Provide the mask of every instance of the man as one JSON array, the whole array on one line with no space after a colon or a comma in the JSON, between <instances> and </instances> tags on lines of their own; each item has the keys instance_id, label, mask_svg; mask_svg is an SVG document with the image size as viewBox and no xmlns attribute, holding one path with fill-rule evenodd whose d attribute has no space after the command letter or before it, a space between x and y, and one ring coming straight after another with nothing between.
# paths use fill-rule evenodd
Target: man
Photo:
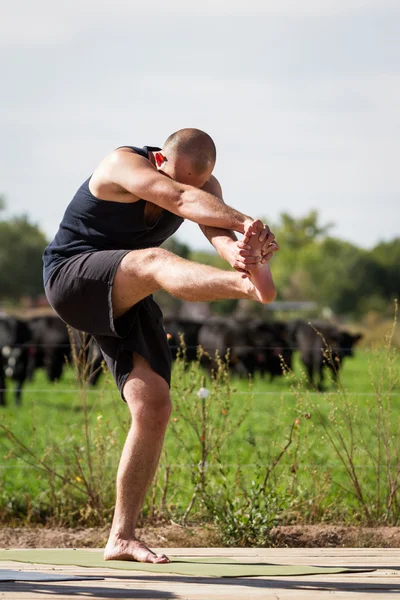
<instances>
[{"instance_id":1,"label":"man","mask_svg":"<svg viewBox=\"0 0 400 600\"><path fill-rule=\"evenodd\" d=\"M105 559L134 560L145 562L169 562L165 555L157 556L135 537L135 527L145 494L155 472L171 410L169 393L171 358L160 310L150 295L160 288L179 298L191 301L208 301L226 298L247 298L266 303L275 299L275 290L268 262L278 247L268 227L224 204L220 185L212 173L216 158L215 144L208 134L196 129L183 129L171 135L162 148L150 147L139 148L127 146L116 149L102 161L92 175L80 188L67 208L56 237L44 252L44 279L46 293L50 303L62 319L71 326L95 336L119 389L131 412L132 424L125 443L118 471L115 512L110 535L105 551ZM196 222L219 253L237 271L225 271L183 259L159 247L180 226L185 218ZM245 234L241 243L237 241L235 231Z\"/></svg>"}]
</instances>

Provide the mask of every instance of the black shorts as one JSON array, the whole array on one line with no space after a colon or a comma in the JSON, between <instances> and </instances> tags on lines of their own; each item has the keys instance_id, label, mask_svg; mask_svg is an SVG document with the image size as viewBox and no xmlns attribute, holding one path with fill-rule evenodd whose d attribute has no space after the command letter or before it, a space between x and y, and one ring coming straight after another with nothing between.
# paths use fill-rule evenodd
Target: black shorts
<instances>
[{"instance_id":1,"label":"black shorts","mask_svg":"<svg viewBox=\"0 0 400 600\"><path fill-rule=\"evenodd\" d=\"M104 358L110 369L123 399L123 387L133 367L132 353L136 352L146 359L154 371L166 380L169 386L171 377L171 354L163 324L162 312L152 296L148 296L136 304L126 313L117 319L113 319L112 296L112 287L116 271L122 259L129 251L125 250L91 252L77 255L61 263L51 275L45 287L46 295L50 304L63 321L72 327L93 335L100 347Z\"/></svg>"}]
</instances>

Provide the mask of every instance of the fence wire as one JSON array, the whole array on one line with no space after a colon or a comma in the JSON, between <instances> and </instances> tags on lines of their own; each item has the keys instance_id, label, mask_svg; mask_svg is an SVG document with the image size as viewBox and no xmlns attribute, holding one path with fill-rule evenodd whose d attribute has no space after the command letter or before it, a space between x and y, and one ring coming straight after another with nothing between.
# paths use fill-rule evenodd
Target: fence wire
<instances>
[{"instance_id":1,"label":"fence wire","mask_svg":"<svg viewBox=\"0 0 400 600\"><path fill-rule=\"evenodd\" d=\"M315 349L315 345L301 347L294 345L289 346L282 343L281 345L275 346L263 346L241 345L233 345L228 348L228 350L282 350L290 350L294 351ZM46 348L59 349L64 348L69 350L72 346L69 344L32 344L28 342L21 344L11 344L11 348L27 349L38 348ZM200 345L185 345L184 346L180 345L169 345L171 350L187 349L188 350L196 350L202 346ZM335 351L347 351L354 350L354 347L336 347L326 344L329 349ZM91 344L88 342L83 345L87 347ZM214 351L218 350L216 347ZM325 344L322 344L325 348ZM378 350L384 350L383 348Z\"/></svg>"},{"instance_id":2,"label":"fence wire","mask_svg":"<svg viewBox=\"0 0 400 600\"><path fill-rule=\"evenodd\" d=\"M24 395L29 394L33 395L38 393L43 394L66 393L81 393L83 389L60 389L56 387L53 389L38 389L30 388L23 388ZM252 395L269 396L296 395L298 392L279 390L277 391L256 392L250 391L231 391L231 395ZM377 395L381 396L390 394L391 397L400 397L400 392L382 391L378 392L356 392L346 391L346 396L352 396L373 397ZM85 389L84 392L90 394L119 394L118 389ZM332 393L330 392L309 392L308 390L307 395L323 396L324 393ZM0 388L0 392L12 391L13 387L7 389L3 388Z\"/></svg>"}]
</instances>

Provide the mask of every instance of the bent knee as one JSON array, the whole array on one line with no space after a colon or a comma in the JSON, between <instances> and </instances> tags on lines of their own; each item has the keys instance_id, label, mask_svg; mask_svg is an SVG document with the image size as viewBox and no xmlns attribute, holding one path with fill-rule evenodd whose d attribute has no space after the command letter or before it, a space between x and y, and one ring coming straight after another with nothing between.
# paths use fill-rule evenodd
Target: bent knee
<instances>
[{"instance_id":1,"label":"bent knee","mask_svg":"<svg viewBox=\"0 0 400 600\"><path fill-rule=\"evenodd\" d=\"M170 254L168 251L158 247L151 248L140 250L134 250L125 255L121 261L120 268L125 275L140 275L141 277L152 276L153 272L157 269L157 265L160 261L164 261L166 259L166 255Z\"/></svg>"},{"instance_id":2,"label":"bent knee","mask_svg":"<svg viewBox=\"0 0 400 600\"><path fill-rule=\"evenodd\" d=\"M170 254L162 248L148 248L150 249L137 250L131 251L122 258L115 275L112 288L112 298L113 314L114 318L118 318L142 299L160 289L160 285L157 279L157 274L166 259L165 253Z\"/></svg>"}]
</instances>

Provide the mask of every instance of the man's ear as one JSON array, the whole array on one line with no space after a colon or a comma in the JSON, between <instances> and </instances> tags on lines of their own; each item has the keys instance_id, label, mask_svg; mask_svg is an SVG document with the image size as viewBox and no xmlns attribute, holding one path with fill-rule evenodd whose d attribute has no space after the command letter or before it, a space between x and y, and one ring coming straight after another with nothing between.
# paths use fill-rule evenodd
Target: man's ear
<instances>
[{"instance_id":1,"label":"man's ear","mask_svg":"<svg viewBox=\"0 0 400 600\"><path fill-rule=\"evenodd\" d=\"M161 167L166 160L165 156L160 152L159 151L154 153L154 155L157 167Z\"/></svg>"}]
</instances>

